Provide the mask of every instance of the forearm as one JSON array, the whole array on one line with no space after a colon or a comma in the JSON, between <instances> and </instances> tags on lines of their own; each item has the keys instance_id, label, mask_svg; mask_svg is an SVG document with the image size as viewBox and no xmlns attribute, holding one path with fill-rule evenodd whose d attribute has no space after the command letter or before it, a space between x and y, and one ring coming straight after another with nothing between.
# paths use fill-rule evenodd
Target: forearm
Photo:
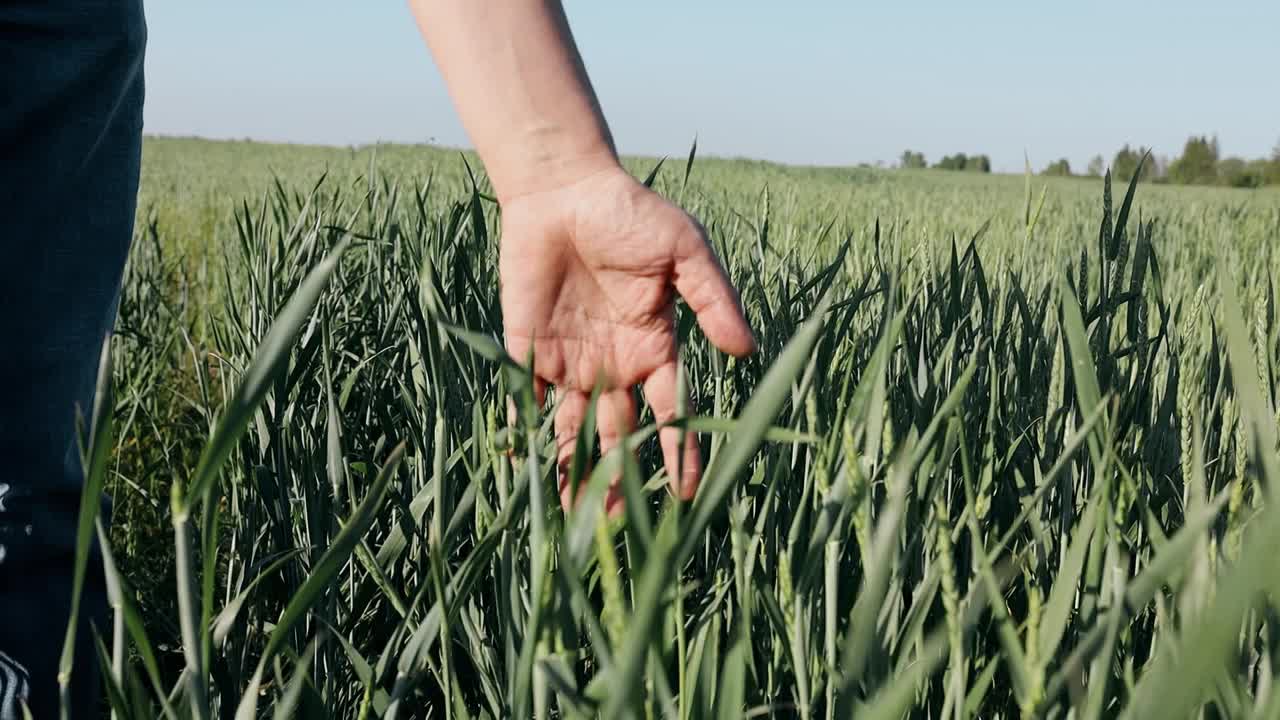
<instances>
[{"instance_id":1,"label":"forearm","mask_svg":"<svg viewBox=\"0 0 1280 720\"><path fill-rule=\"evenodd\" d=\"M613 143L558 0L410 0L410 6L443 76L466 129L484 163L500 201L562 185L618 165Z\"/></svg>"}]
</instances>

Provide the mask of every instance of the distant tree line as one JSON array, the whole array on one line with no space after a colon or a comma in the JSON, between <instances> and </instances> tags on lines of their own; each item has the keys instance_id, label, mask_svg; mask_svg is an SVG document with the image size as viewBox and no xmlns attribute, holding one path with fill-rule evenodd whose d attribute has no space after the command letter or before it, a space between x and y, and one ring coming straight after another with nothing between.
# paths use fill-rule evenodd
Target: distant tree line
<instances>
[{"instance_id":1,"label":"distant tree line","mask_svg":"<svg viewBox=\"0 0 1280 720\"><path fill-rule=\"evenodd\" d=\"M947 156L931 167L938 169L987 173L991 173L991 161L987 155L967 155L963 152ZM903 152L900 161L900 167L908 169L924 169L929 167L923 153L908 150Z\"/></svg>"},{"instance_id":2,"label":"distant tree line","mask_svg":"<svg viewBox=\"0 0 1280 720\"><path fill-rule=\"evenodd\" d=\"M907 150L902 153L900 166L905 169L924 169L928 167L923 153Z\"/></svg>"},{"instance_id":3,"label":"distant tree line","mask_svg":"<svg viewBox=\"0 0 1280 720\"><path fill-rule=\"evenodd\" d=\"M1193 136L1186 141L1181 155L1171 160L1153 155L1143 166L1141 180L1179 185L1218 185L1242 188L1252 188L1267 185L1280 185L1280 143L1273 150L1271 157L1249 160L1237 157L1221 157L1217 137ZM1115 155L1110 166L1112 175L1124 183L1131 179L1141 159L1150 150L1140 147L1135 149L1126 144ZM1060 159L1045 167L1041 174L1048 176L1071 176L1072 172L1067 159ZM1105 170L1105 159L1099 154L1090 161L1086 174L1090 176L1101 176Z\"/></svg>"},{"instance_id":4,"label":"distant tree line","mask_svg":"<svg viewBox=\"0 0 1280 720\"><path fill-rule=\"evenodd\" d=\"M1270 158L1248 159L1221 156L1217 137L1193 136L1187 140L1180 156L1171 160L1153 155L1142 165L1141 180L1159 183L1190 185L1219 185L1243 188L1252 188L1267 185L1280 185L1280 143L1276 146ZM1126 143L1113 157L1110 166L1113 177L1122 182L1128 182L1137 170L1143 157L1150 152L1146 147L1133 148ZM991 163L986 155L969 155L958 153L942 158L932 168L991 173ZM923 153L907 150L901 155L900 166L907 169L922 169L930 167ZM1066 157L1051 163L1043 169L1041 175L1068 177L1075 175ZM1084 174L1093 177L1101 176L1107 168L1105 157L1097 154L1089 163Z\"/></svg>"}]
</instances>

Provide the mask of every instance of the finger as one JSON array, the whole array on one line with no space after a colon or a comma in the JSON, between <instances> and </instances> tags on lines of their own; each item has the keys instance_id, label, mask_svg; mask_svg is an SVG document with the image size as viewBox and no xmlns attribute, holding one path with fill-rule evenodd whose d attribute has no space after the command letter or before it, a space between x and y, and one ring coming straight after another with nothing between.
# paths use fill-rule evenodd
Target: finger
<instances>
[{"instance_id":1,"label":"finger","mask_svg":"<svg viewBox=\"0 0 1280 720\"><path fill-rule=\"evenodd\" d=\"M660 430L660 442L663 451L665 468L672 484L672 488L681 499L688 500L694 498L701 476L701 456L696 433L688 432L683 434L683 456L680 449L681 429L669 427ZM657 369L644 382L644 392L646 401L652 409L658 425L677 418L680 399L677 380L678 368L675 362L665 364Z\"/></svg>"},{"instance_id":2,"label":"finger","mask_svg":"<svg viewBox=\"0 0 1280 720\"><path fill-rule=\"evenodd\" d=\"M674 268L676 289L697 317L698 323L711 343L723 351L740 357L755 351L756 343L741 306L739 295L732 285L724 269L712 250L704 232L696 223L692 223L677 245Z\"/></svg>"},{"instance_id":3,"label":"finger","mask_svg":"<svg viewBox=\"0 0 1280 720\"><path fill-rule=\"evenodd\" d=\"M597 417L601 456L605 455L618 445L635 427L637 410L636 400L630 388L611 390L601 393L598 400Z\"/></svg>"},{"instance_id":4,"label":"finger","mask_svg":"<svg viewBox=\"0 0 1280 720\"><path fill-rule=\"evenodd\" d=\"M615 519L621 516L625 510L624 497L620 487L616 483L609 488L605 501L605 505L606 515L611 519Z\"/></svg>"},{"instance_id":5,"label":"finger","mask_svg":"<svg viewBox=\"0 0 1280 720\"><path fill-rule=\"evenodd\" d=\"M565 394L560 402L554 421L557 450L558 486L562 507L566 510L570 509L575 498L573 492L573 480L570 476L576 444L586 415L590 397L579 391L561 389L556 392ZM580 489L585 482L586 476L589 472L590 458L583 458L582 469L582 476L576 479Z\"/></svg>"},{"instance_id":6,"label":"finger","mask_svg":"<svg viewBox=\"0 0 1280 720\"><path fill-rule=\"evenodd\" d=\"M508 335L505 340L506 353L519 364L527 364L532 356L533 343L527 338L514 335ZM538 363L535 356L534 361L535 366L532 370L534 374L534 390L535 402L540 408L544 405L547 388L547 383L544 379L546 369L542 363Z\"/></svg>"},{"instance_id":7,"label":"finger","mask_svg":"<svg viewBox=\"0 0 1280 720\"><path fill-rule=\"evenodd\" d=\"M602 393L598 400L597 413L600 444L600 453L602 458L618 446L635 427L637 411L637 405L633 391L629 388L623 388ZM605 507L610 517L615 517L623 511L622 496L619 486L620 473L610 479L610 488L605 500Z\"/></svg>"}]
</instances>

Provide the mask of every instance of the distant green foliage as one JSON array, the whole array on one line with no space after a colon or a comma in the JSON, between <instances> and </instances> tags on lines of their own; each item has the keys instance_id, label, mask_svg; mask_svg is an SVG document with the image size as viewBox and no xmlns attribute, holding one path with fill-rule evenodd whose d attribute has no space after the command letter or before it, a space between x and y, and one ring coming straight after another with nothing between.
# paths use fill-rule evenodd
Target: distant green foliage
<instances>
[{"instance_id":1,"label":"distant green foliage","mask_svg":"<svg viewBox=\"0 0 1280 720\"><path fill-rule=\"evenodd\" d=\"M923 153L907 150L903 152L900 161L900 167L904 169L923 169L927 167L927 163Z\"/></svg>"},{"instance_id":2,"label":"distant green foliage","mask_svg":"<svg viewBox=\"0 0 1280 720\"><path fill-rule=\"evenodd\" d=\"M1170 161L1165 157L1152 154L1143 165L1140 180L1183 185L1220 185L1237 188L1254 188L1266 185L1280 185L1280 143L1274 149L1271 157L1253 160L1235 157L1220 158L1218 138L1208 136L1192 136L1186 141L1181 155ZM1124 145L1115 155L1111 164L1112 175L1119 182L1128 182L1148 148ZM987 156L958 153L945 156L931 167L938 169L991 173L991 162ZM900 155L899 167L906 169L921 169L928 166L923 153L907 150ZM1062 158L1045 167L1041 175L1063 177L1073 175L1069 160ZM1086 173L1090 177L1101 177L1106 170L1106 161L1102 155L1095 155L1088 162Z\"/></svg>"},{"instance_id":3,"label":"distant green foliage","mask_svg":"<svg viewBox=\"0 0 1280 720\"><path fill-rule=\"evenodd\" d=\"M1070 177L1072 173L1069 162L1066 158L1062 158L1048 165L1042 173L1044 176L1057 176Z\"/></svg>"},{"instance_id":4,"label":"distant green foliage","mask_svg":"<svg viewBox=\"0 0 1280 720\"><path fill-rule=\"evenodd\" d=\"M991 173L991 163L989 157L985 155L968 156L964 153L958 153L953 155L946 156L933 167L938 169Z\"/></svg>"},{"instance_id":5,"label":"distant green foliage","mask_svg":"<svg viewBox=\"0 0 1280 720\"><path fill-rule=\"evenodd\" d=\"M1248 161L1237 157L1229 157L1219 161L1216 171L1216 178L1221 184L1236 188L1257 188L1274 181L1269 176L1277 164L1272 160L1257 159Z\"/></svg>"},{"instance_id":6,"label":"distant green foliage","mask_svg":"<svg viewBox=\"0 0 1280 720\"><path fill-rule=\"evenodd\" d=\"M963 170L984 173L990 173L992 168L991 161L987 155L980 155L970 157Z\"/></svg>"},{"instance_id":7,"label":"distant green foliage","mask_svg":"<svg viewBox=\"0 0 1280 720\"><path fill-rule=\"evenodd\" d=\"M1252 160L1233 157L1221 159L1217 137L1193 136L1186 141L1181 155L1171 161L1163 156L1150 155L1142 167L1141 180L1184 185L1221 185L1236 188L1254 188L1266 185L1280 185L1280 143L1276 146L1270 158ZM1111 166L1112 175L1119 182L1129 182L1143 156L1149 152L1149 148L1126 145L1115 154ZM991 173L991 164L988 156L958 153L944 157L932 166L936 169ZM919 169L928 167L923 153L907 150L900 156L899 167L909 169ZM1067 177L1073 175L1069 160L1062 158L1045 167L1041 174L1045 176ZM1107 168L1103 155L1096 155L1089 160L1086 173L1090 177L1101 177Z\"/></svg>"},{"instance_id":8,"label":"distant green foliage","mask_svg":"<svg viewBox=\"0 0 1280 720\"><path fill-rule=\"evenodd\" d=\"M1252 160L1238 157L1221 158L1217 138L1205 136L1191 136L1185 143L1182 154L1169 164L1167 174L1162 178L1167 182L1184 185L1223 185L1236 188L1255 188L1267 185L1280 185L1280 145L1273 153L1272 157Z\"/></svg>"},{"instance_id":9,"label":"distant green foliage","mask_svg":"<svg viewBox=\"0 0 1280 720\"><path fill-rule=\"evenodd\" d=\"M1132 149L1127 143L1117 153L1112 163L1111 170L1113 177L1119 182L1128 183L1133 176L1144 155L1149 152L1148 148ZM1142 172L1139 180L1151 179L1156 173L1156 164L1149 160L1142 164Z\"/></svg>"},{"instance_id":10,"label":"distant green foliage","mask_svg":"<svg viewBox=\"0 0 1280 720\"><path fill-rule=\"evenodd\" d=\"M1169 165L1168 181L1180 184L1215 184L1219 177L1218 167L1219 157L1218 141L1204 136L1193 136L1185 143L1182 155Z\"/></svg>"}]
</instances>

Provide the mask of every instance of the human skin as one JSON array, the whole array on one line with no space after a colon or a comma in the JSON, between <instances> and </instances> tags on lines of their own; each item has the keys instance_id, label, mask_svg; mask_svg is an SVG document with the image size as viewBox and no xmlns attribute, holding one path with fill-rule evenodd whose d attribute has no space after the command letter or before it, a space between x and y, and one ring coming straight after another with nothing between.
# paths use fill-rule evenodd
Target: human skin
<instances>
[{"instance_id":1,"label":"human skin","mask_svg":"<svg viewBox=\"0 0 1280 720\"><path fill-rule=\"evenodd\" d=\"M410 0L410 5L469 136L487 170L502 210L499 269L505 340L510 355L522 360L533 354L540 396L546 385L556 386L558 408L555 420L562 503L571 503L565 472L595 386L602 383L596 412L601 453L607 453L636 426L636 386L640 386L659 424L676 418L678 359L673 313L676 292L682 297L710 342L727 353L742 357L754 351L755 341L736 293L697 220L632 178L621 166L605 120L558 0ZM680 430L669 427L659 432L665 466L676 492L685 500L693 497L702 473L696 434L686 433L683 463L679 462ZM615 509L620 497L614 488L607 502Z\"/></svg>"}]
</instances>

